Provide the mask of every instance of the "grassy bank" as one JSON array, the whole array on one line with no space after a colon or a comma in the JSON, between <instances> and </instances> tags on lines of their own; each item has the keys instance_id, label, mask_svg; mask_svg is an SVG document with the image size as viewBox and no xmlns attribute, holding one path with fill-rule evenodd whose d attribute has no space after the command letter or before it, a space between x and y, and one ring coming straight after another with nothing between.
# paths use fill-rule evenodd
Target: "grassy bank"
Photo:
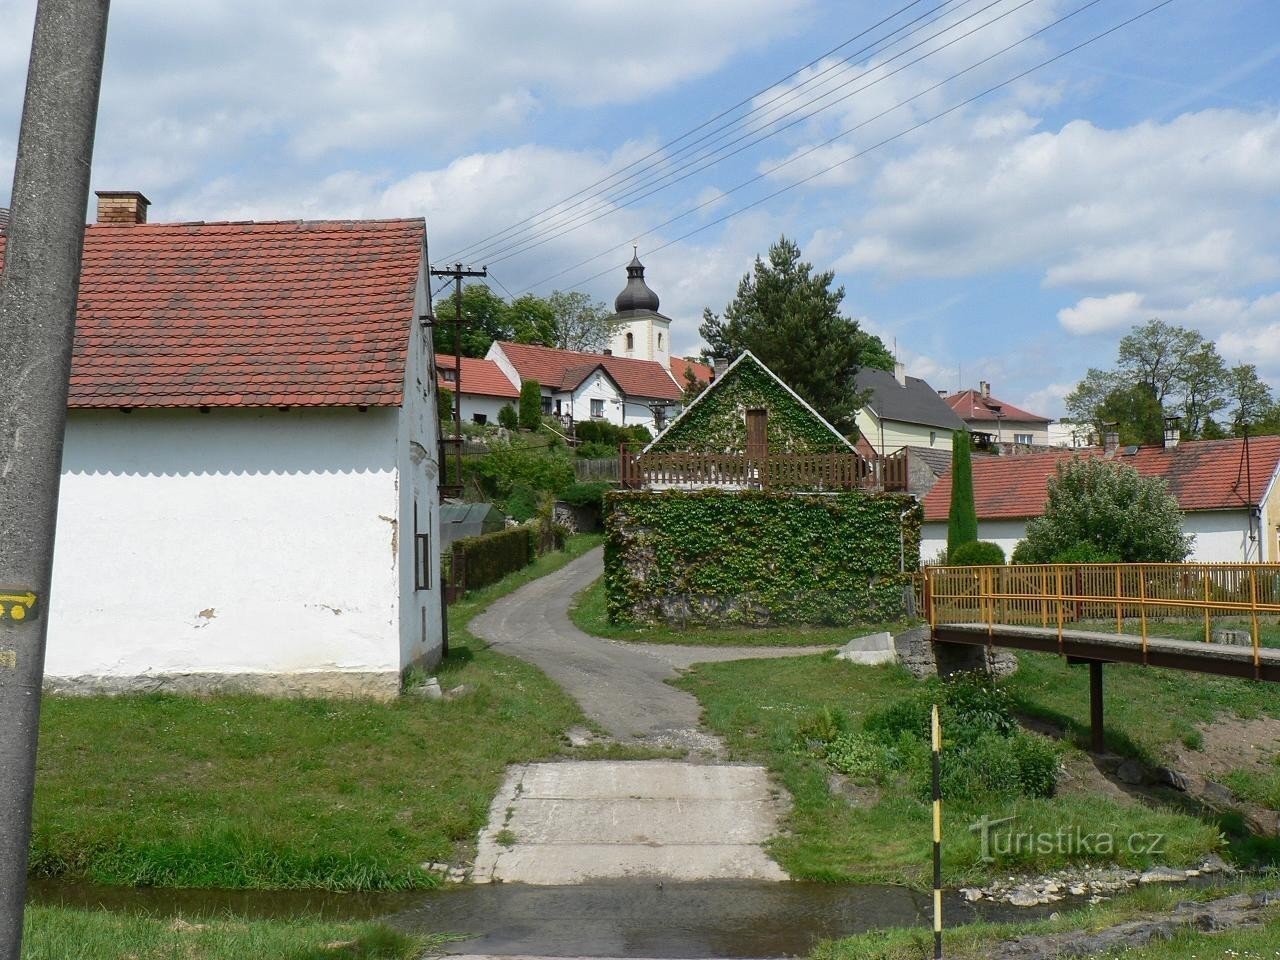
<instances>
[{"instance_id":1,"label":"grassy bank","mask_svg":"<svg viewBox=\"0 0 1280 960\"><path fill-rule=\"evenodd\" d=\"M593 636L636 642L702 646L774 646L841 645L856 637L883 631L899 632L910 625L903 623L874 623L849 626L793 626L766 628L745 628L740 626L721 628L694 626L685 627L640 625L628 623L614 624L609 621L603 577L577 596L570 610L570 617L578 628Z\"/></svg>"},{"instance_id":2,"label":"grassy bank","mask_svg":"<svg viewBox=\"0 0 1280 960\"><path fill-rule=\"evenodd\" d=\"M283 700L249 696L197 698L162 695L93 698L49 697L44 701L32 849L33 875L89 880L96 884L231 888L403 889L437 884L418 864L464 856L486 816L506 765L563 753L562 732L583 719L577 706L535 667L484 649L467 630L469 619L498 597L557 568L598 543L598 538L579 538L563 553L541 557L533 566L451 607L451 655L438 671L444 688L466 685L468 694L446 702L408 697L389 703L349 700Z\"/></svg>"},{"instance_id":3,"label":"grassy bank","mask_svg":"<svg viewBox=\"0 0 1280 960\"><path fill-rule=\"evenodd\" d=\"M1056 919L1006 924L975 924L948 928L944 935L945 956L954 960L986 960L993 944L1023 936L1079 931L1095 932L1143 916L1171 910L1178 902L1207 899L1275 887L1273 878L1270 884L1260 880L1229 884L1215 890L1189 890L1176 887L1145 887L1112 901L1063 914ZM1229 958L1274 957L1275 944L1280 940L1280 910L1274 910L1261 926L1213 934L1187 930L1171 940L1143 948L1130 949L1107 957L1122 956L1128 960L1206 960L1213 957ZM892 929L824 942L813 951L812 960L921 960L932 955L932 933L925 929Z\"/></svg>"},{"instance_id":4,"label":"grassy bank","mask_svg":"<svg viewBox=\"0 0 1280 960\"><path fill-rule=\"evenodd\" d=\"M274 960L411 960L444 938L412 938L373 923L347 924L300 919L289 921L203 920L189 922L128 914L49 907L29 907L26 912L22 960L224 960L270 957Z\"/></svg>"},{"instance_id":5,"label":"grassy bank","mask_svg":"<svg viewBox=\"0 0 1280 960\"><path fill-rule=\"evenodd\" d=\"M899 667L864 668L836 661L829 656L698 665L676 683L700 699L708 725L725 738L735 759L762 761L772 769L795 798L786 833L773 842L772 853L796 877L843 882L877 881L926 886L931 852L931 817L924 797L893 786L865 791L854 803L832 793L829 767L796 742L799 727L824 708L836 708L856 730L868 715L909 697L919 684ZM1043 872L1078 862L1115 863L1140 869L1154 862L1189 865L1219 846L1219 827L1172 809L1157 809L1085 791L1052 797L987 800L978 805L955 801L945 807L945 882L953 887L1000 875ZM1106 856L1058 846L1018 850L999 856L993 864L980 863L980 840L968 826L984 815L992 819L1014 817L1018 833L1055 835L1064 829L1092 834L1103 831L1117 838L1117 851ZM1036 696L1045 696L1044 710L1067 710L1070 694L1064 687L1072 669L1045 659L1015 681L1021 703L1036 703ZM1141 725L1146 712L1175 713L1182 707L1173 700L1163 707L1140 687L1128 688L1123 673L1110 677L1111 697L1132 700L1133 719ZM1151 735L1146 729L1128 730L1125 715L1113 714L1117 737L1135 740ZM1129 849L1129 836L1161 834L1156 852ZM1238 682L1237 702L1251 694L1248 683ZM1088 696L1068 706L1088 714Z\"/></svg>"},{"instance_id":6,"label":"grassy bank","mask_svg":"<svg viewBox=\"0 0 1280 960\"><path fill-rule=\"evenodd\" d=\"M1104 717L1108 746L1117 752L1137 756L1155 763L1168 758L1170 747L1177 742L1194 743L1197 736L1196 724L1212 722L1216 717L1233 715L1247 718L1261 715L1280 716L1280 690L1270 684L1134 665L1112 664L1104 668ZM1056 722L1072 732L1080 746L1087 742L1089 718L1089 672L1085 666L1071 667L1054 654L1019 654L1020 669L1007 683L1023 712Z\"/></svg>"}]
</instances>

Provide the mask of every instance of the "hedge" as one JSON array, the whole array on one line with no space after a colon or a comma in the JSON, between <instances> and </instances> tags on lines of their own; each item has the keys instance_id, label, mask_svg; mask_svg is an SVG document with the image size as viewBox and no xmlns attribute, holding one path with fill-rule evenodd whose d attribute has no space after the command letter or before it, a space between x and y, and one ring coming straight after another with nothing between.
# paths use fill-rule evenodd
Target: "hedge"
<instances>
[{"instance_id":1,"label":"hedge","mask_svg":"<svg viewBox=\"0 0 1280 960\"><path fill-rule=\"evenodd\" d=\"M522 569L534 561L537 547L537 530L531 526L520 526L501 531L457 540L452 546L454 562L455 581L469 590L479 588L497 582L507 575ZM461 570L457 568L461 560Z\"/></svg>"},{"instance_id":2,"label":"hedge","mask_svg":"<svg viewBox=\"0 0 1280 960\"><path fill-rule=\"evenodd\" d=\"M921 509L915 499L907 495L851 493L822 495L766 492L663 491L606 493L605 579L608 608L612 621L641 623L846 624L897 619L905 614L905 592L919 563Z\"/></svg>"}]
</instances>

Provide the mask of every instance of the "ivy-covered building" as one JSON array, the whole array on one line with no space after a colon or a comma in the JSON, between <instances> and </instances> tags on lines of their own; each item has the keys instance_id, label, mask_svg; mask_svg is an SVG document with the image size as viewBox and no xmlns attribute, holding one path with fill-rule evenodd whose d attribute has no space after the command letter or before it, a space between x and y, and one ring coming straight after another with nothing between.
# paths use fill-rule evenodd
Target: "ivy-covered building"
<instances>
[{"instance_id":1,"label":"ivy-covered building","mask_svg":"<svg viewBox=\"0 0 1280 960\"><path fill-rule=\"evenodd\" d=\"M733 454L761 457L777 454L856 453L854 446L807 403L749 351L745 351L721 374L646 448L644 452L679 453L687 452Z\"/></svg>"}]
</instances>

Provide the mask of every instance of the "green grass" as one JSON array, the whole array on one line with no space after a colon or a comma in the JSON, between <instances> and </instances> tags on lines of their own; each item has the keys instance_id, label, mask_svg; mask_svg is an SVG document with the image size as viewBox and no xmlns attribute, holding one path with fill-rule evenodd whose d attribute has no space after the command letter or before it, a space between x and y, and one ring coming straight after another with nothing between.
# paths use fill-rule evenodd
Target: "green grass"
<instances>
[{"instance_id":1,"label":"green grass","mask_svg":"<svg viewBox=\"0 0 1280 960\"><path fill-rule=\"evenodd\" d=\"M26 911L22 960L251 960L256 957L277 960L410 960L444 941L444 937L410 937L374 923L332 923L305 919L261 921L231 919L187 921L105 911L33 906Z\"/></svg>"},{"instance_id":2,"label":"green grass","mask_svg":"<svg viewBox=\"0 0 1280 960\"><path fill-rule=\"evenodd\" d=\"M1108 746L1116 752L1137 756L1155 764L1168 759L1175 742L1196 742L1196 725L1224 716L1256 717L1261 715L1280 716L1280 688L1271 684L1135 665L1109 664L1104 669L1104 720ZM1009 679L1009 687L1022 711L1064 725L1080 745L1087 743L1089 726L1089 670L1083 666L1070 666L1057 655L1019 653L1020 670Z\"/></svg>"},{"instance_id":3,"label":"green grass","mask_svg":"<svg viewBox=\"0 0 1280 960\"><path fill-rule=\"evenodd\" d=\"M604 584L602 577L576 597L570 609L570 617L577 627L592 636L635 642L698 646L802 646L841 645L853 638L883 631L898 633L910 626L909 622L873 623L844 626L791 626L764 628L731 627L719 628L696 626L679 627L611 623L608 617Z\"/></svg>"},{"instance_id":4,"label":"green grass","mask_svg":"<svg viewBox=\"0 0 1280 960\"><path fill-rule=\"evenodd\" d=\"M1142 915L1168 911L1180 902L1192 900L1203 901L1236 893L1275 888L1274 877L1229 884L1216 889L1193 890L1174 886L1141 888L1107 902L1064 913L1055 919L999 924L981 923L950 927L944 934L945 956L954 960L985 960L992 944L1026 935L1039 935L1069 931L1099 931ZM1127 960L1192 960L1264 958L1274 960L1276 943L1280 938L1280 914L1273 909L1262 926L1209 934L1188 930L1169 941L1120 953ZM889 929L820 943L811 954L811 960L922 960L933 956L932 933L923 927L919 929Z\"/></svg>"},{"instance_id":5,"label":"green grass","mask_svg":"<svg viewBox=\"0 0 1280 960\"><path fill-rule=\"evenodd\" d=\"M1253 770L1241 770L1230 773L1225 779L1226 785L1242 798L1272 810L1280 810L1280 757L1278 757L1274 768L1264 772Z\"/></svg>"},{"instance_id":6,"label":"green grass","mask_svg":"<svg viewBox=\"0 0 1280 960\"><path fill-rule=\"evenodd\" d=\"M102 885L360 890L426 888L440 882L417 865L467 855L508 764L568 753L561 734L584 719L575 703L535 667L488 650L468 632L469 619L493 600L560 566L598 543L598 538L585 538L451 607L451 655L438 671L442 687L466 684L472 692L448 702L406 697L394 702L220 696L48 697L43 708L31 867L36 876L86 880Z\"/></svg>"},{"instance_id":7,"label":"green grass","mask_svg":"<svg viewBox=\"0 0 1280 960\"><path fill-rule=\"evenodd\" d=\"M839 708L857 725L868 713L884 707L915 689L917 682L900 667L857 667L823 656L698 665L675 683L699 697L707 725L726 738L733 759L765 762L795 799L784 834L773 841L770 849L784 867L797 878L842 882L885 882L927 886L931 852L931 817L928 804L902 790L889 789L872 805L852 805L830 793L827 767L794 744L796 723L824 706ZM948 885L962 885L1000 874L1043 872L1073 862L1117 863L1137 868L1156 862L1187 865L1220 846L1218 826L1169 809L1154 810L1104 797L1072 795L1048 799L1018 799L996 803L982 809L968 809L956 803L946 804L944 842L947 853L944 878ZM1108 832L1127 841L1129 835L1159 833L1165 838L1157 856L1121 848L1114 856L1079 857L1067 851L1023 851L986 866L979 862L979 839L967 827L984 813L992 819L1015 815L1018 831L1055 834L1059 829ZM1123 683L1112 681L1113 695L1125 696Z\"/></svg>"}]
</instances>

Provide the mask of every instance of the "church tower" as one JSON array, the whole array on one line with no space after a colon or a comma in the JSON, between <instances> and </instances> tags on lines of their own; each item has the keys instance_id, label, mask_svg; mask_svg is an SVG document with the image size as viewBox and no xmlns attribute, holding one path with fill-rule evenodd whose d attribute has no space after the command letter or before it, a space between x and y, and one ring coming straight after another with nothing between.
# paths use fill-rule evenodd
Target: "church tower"
<instances>
[{"instance_id":1,"label":"church tower","mask_svg":"<svg viewBox=\"0 0 1280 960\"><path fill-rule=\"evenodd\" d=\"M615 300L614 331L611 346L613 355L655 361L669 369L671 348L670 339L670 318L658 313L659 297L644 281L644 268L636 253L627 268L627 285Z\"/></svg>"}]
</instances>

